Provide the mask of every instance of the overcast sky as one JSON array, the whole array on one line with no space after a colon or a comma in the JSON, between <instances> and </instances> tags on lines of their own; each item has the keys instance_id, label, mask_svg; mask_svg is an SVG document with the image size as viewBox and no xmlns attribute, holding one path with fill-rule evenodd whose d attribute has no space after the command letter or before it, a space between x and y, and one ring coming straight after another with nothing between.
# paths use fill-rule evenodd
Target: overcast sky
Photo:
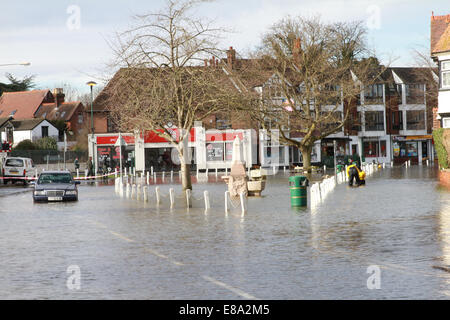
<instances>
[{"instance_id":1,"label":"overcast sky","mask_svg":"<svg viewBox=\"0 0 450 320\"><path fill-rule=\"evenodd\" d=\"M112 70L106 69L106 64L111 58L111 50L104 39L110 39L115 31L126 30L130 24L132 15L153 12L160 9L164 4L164 0L48 0L30 1L18 0L14 1L0 0L0 64L30 61L32 65L28 67L18 66L0 67L0 82L6 81L4 74L9 72L20 78L27 75L36 75L36 83L39 88L52 88L63 83L67 83L81 92L89 92L85 82L93 79L99 81ZM450 14L448 0L382 0L376 1L348 0L218 0L214 2L203 4L198 10L198 15L216 19L216 25L231 28L236 32L224 38L222 44L224 49L232 45L239 53L244 53L258 45L265 30L283 17L300 15L307 16L319 14L325 21L338 21L365 20L369 29L368 42L385 63L395 57L393 65L398 66L413 65L412 49L428 50L431 12L437 15Z\"/></svg>"}]
</instances>

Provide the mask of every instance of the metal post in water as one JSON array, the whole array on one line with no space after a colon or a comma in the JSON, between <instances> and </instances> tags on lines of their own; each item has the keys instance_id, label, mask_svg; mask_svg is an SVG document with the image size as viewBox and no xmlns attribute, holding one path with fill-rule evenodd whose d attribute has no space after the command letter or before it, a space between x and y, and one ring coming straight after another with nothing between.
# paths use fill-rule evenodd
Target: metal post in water
<instances>
[{"instance_id":1,"label":"metal post in water","mask_svg":"<svg viewBox=\"0 0 450 320\"><path fill-rule=\"evenodd\" d=\"M225 194L225 212L227 215L228 211L228 199L230 194L229 191L226 191Z\"/></svg>"},{"instance_id":2,"label":"metal post in water","mask_svg":"<svg viewBox=\"0 0 450 320\"><path fill-rule=\"evenodd\" d=\"M205 189L204 194L205 208L205 212L209 210L210 208L209 192L206 190Z\"/></svg>"},{"instance_id":3,"label":"metal post in water","mask_svg":"<svg viewBox=\"0 0 450 320\"><path fill-rule=\"evenodd\" d=\"M137 187L137 192L136 199L139 200L141 199L141 184L138 184Z\"/></svg>"},{"instance_id":4,"label":"metal post in water","mask_svg":"<svg viewBox=\"0 0 450 320\"><path fill-rule=\"evenodd\" d=\"M160 196L159 189L158 185L155 189L156 199L157 205L161 204L160 203Z\"/></svg>"},{"instance_id":5,"label":"metal post in water","mask_svg":"<svg viewBox=\"0 0 450 320\"><path fill-rule=\"evenodd\" d=\"M246 198L244 194L245 193L240 193L241 207L242 211L242 215L244 215L247 211L247 207Z\"/></svg>"},{"instance_id":6,"label":"metal post in water","mask_svg":"<svg viewBox=\"0 0 450 320\"><path fill-rule=\"evenodd\" d=\"M124 195L124 185L122 181L120 181L119 190L120 197L123 197Z\"/></svg>"},{"instance_id":7,"label":"metal post in water","mask_svg":"<svg viewBox=\"0 0 450 320\"><path fill-rule=\"evenodd\" d=\"M136 195L136 186L137 185L133 184L131 190L131 199L134 199Z\"/></svg>"},{"instance_id":8,"label":"metal post in water","mask_svg":"<svg viewBox=\"0 0 450 320\"><path fill-rule=\"evenodd\" d=\"M143 188L143 199L146 203L148 200L148 188L149 187L145 186Z\"/></svg>"},{"instance_id":9,"label":"metal post in water","mask_svg":"<svg viewBox=\"0 0 450 320\"><path fill-rule=\"evenodd\" d=\"M130 185L131 184L127 183L126 190L126 198L129 199L130 197Z\"/></svg>"},{"instance_id":10,"label":"metal post in water","mask_svg":"<svg viewBox=\"0 0 450 320\"><path fill-rule=\"evenodd\" d=\"M186 189L186 201L187 207L188 209L191 205L191 200L190 202L191 196L191 191L190 189Z\"/></svg>"},{"instance_id":11,"label":"metal post in water","mask_svg":"<svg viewBox=\"0 0 450 320\"><path fill-rule=\"evenodd\" d=\"M174 206L174 189L172 188L169 189L170 205L171 210Z\"/></svg>"}]
</instances>

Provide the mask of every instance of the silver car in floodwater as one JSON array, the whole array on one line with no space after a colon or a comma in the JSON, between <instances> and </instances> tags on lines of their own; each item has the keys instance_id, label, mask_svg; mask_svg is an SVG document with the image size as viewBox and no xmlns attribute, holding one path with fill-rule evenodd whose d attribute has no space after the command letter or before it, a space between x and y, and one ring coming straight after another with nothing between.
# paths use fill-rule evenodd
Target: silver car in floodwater
<instances>
[{"instance_id":1,"label":"silver car in floodwater","mask_svg":"<svg viewBox=\"0 0 450 320\"><path fill-rule=\"evenodd\" d=\"M63 201L78 201L78 191L77 186L80 182L74 180L70 172L68 171L47 171L41 173L35 183L33 194L33 198L34 202Z\"/></svg>"}]
</instances>

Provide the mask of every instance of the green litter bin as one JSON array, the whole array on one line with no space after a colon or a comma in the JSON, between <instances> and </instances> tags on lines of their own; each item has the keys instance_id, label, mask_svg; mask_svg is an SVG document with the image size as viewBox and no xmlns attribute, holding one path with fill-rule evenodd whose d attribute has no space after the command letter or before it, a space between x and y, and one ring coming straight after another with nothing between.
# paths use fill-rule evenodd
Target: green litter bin
<instances>
[{"instance_id":1,"label":"green litter bin","mask_svg":"<svg viewBox=\"0 0 450 320\"><path fill-rule=\"evenodd\" d=\"M344 165L339 164L336 166L336 170L338 174L339 173L343 171L344 169Z\"/></svg>"},{"instance_id":2,"label":"green litter bin","mask_svg":"<svg viewBox=\"0 0 450 320\"><path fill-rule=\"evenodd\" d=\"M306 207L307 205L307 177L303 176L291 176L289 179L290 190L291 202L291 206L294 207Z\"/></svg>"}]
</instances>

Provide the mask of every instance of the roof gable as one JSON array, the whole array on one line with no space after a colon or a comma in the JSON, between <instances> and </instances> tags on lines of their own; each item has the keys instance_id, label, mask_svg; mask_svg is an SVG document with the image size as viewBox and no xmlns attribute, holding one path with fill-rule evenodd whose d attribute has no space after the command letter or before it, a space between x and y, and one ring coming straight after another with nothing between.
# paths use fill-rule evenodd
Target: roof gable
<instances>
[{"instance_id":1,"label":"roof gable","mask_svg":"<svg viewBox=\"0 0 450 320\"><path fill-rule=\"evenodd\" d=\"M431 53L434 54L442 52L450 51L450 13L449 15L439 16L431 16Z\"/></svg>"},{"instance_id":2,"label":"roof gable","mask_svg":"<svg viewBox=\"0 0 450 320\"><path fill-rule=\"evenodd\" d=\"M50 91L48 90L31 90L33 91L11 92L4 92L0 99L0 116L5 117L10 116L14 116L15 119L28 119L33 118L36 111L46 98Z\"/></svg>"}]
</instances>

